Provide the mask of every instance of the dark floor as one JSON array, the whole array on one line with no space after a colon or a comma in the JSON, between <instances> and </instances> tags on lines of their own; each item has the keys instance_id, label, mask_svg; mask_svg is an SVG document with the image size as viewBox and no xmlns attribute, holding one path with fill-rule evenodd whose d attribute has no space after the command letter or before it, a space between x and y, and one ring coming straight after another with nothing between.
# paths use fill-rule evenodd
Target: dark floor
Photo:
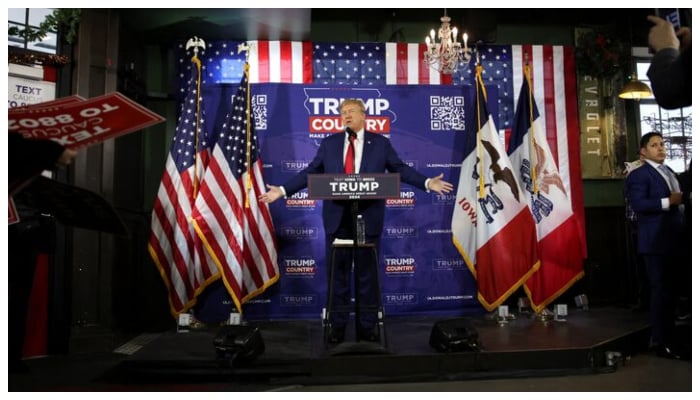
<instances>
[{"instance_id":1,"label":"dark floor","mask_svg":"<svg viewBox=\"0 0 700 400\"><path fill-rule=\"evenodd\" d=\"M353 341L351 332L346 343L328 348L324 346L320 321L255 321L248 324L260 330L265 349L261 355L248 362L243 361L234 366L217 359L212 340L219 331L218 327L179 333L174 331L141 335L111 351L98 351L26 360L30 374L9 374L8 386L10 391L269 391L623 391L661 391L692 392L691 361L669 360L657 357L645 350L648 333L645 314L624 308L604 307L590 310L570 310L565 321L542 321L527 315L520 315L504 324L489 318L470 318L483 348L482 352L439 353L429 345L429 337L436 322L446 320L433 317L388 318L386 322L386 346ZM691 325L689 321L679 325L680 339L690 347Z\"/></svg>"}]
</instances>

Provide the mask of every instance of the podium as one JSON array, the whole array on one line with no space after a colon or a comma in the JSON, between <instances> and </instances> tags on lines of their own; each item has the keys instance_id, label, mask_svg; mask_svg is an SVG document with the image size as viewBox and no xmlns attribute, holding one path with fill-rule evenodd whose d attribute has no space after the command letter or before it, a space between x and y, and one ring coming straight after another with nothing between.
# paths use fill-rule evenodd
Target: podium
<instances>
[{"instance_id":1,"label":"podium","mask_svg":"<svg viewBox=\"0 0 700 400\"><path fill-rule=\"evenodd\" d=\"M381 174L309 174L308 179L308 194L310 199L321 200L344 200L350 202L352 222L352 241L336 241L332 244L331 257L326 263L330 263L326 306L322 311L323 334L324 346L328 347L329 338L332 328L330 319L331 313L351 312L352 304L340 307L333 304L333 278L335 271L335 258L336 250L340 248L351 248L354 270L353 276L354 282L354 305L356 342L360 340L360 311L376 311L377 317L378 337L385 349L388 343L384 324L384 311L382 300L378 253L374 243L358 243L356 224L359 206L359 202L365 200L374 200L399 197L400 191L400 175L393 173L383 173ZM357 272L357 253L359 249L366 249L373 252L374 266L376 272L377 298L376 306L372 305L368 308L360 305L359 288L359 280Z\"/></svg>"}]
</instances>

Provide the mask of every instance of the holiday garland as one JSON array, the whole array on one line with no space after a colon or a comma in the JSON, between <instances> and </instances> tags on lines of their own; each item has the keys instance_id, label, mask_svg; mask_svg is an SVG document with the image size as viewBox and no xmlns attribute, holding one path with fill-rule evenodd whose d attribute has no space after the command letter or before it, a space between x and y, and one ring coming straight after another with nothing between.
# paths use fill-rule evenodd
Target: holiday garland
<instances>
[{"instance_id":1,"label":"holiday garland","mask_svg":"<svg viewBox=\"0 0 700 400\"><path fill-rule=\"evenodd\" d=\"M68 63L68 57L64 55L44 54L40 54L22 53L20 54L9 54L9 63L27 65L34 65L38 64L52 66L62 66Z\"/></svg>"},{"instance_id":2,"label":"holiday garland","mask_svg":"<svg viewBox=\"0 0 700 400\"><path fill-rule=\"evenodd\" d=\"M578 36L577 40L576 53L577 67L582 74L592 76L598 78L605 78L614 76L618 72L625 61L625 48L622 43L607 36L600 32L592 31L588 31Z\"/></svg>"},{"instance_id":3,"label":"holiday garland","mask_svg":"<svg viewBox=\"0 0 700 400\"><path fill-rule=\"evenodd\" d=\"M46 37L49 32L56 32L61 31L62 39L65 43L71 44L76 40L78 27L81 15L81 9L54 9L52 13L46 16L44 20L40 23L38 27L27 26L25 29L21 29L17 26L8 26L8 36L18 36L29 42L39 41ZM16 64L31 65L38 64L52 66L62 66L68 63L69 60L67 56L58 54L47 54L19 51L14 52L11 46L8 62Z\"/></svg>"}]
</instances>

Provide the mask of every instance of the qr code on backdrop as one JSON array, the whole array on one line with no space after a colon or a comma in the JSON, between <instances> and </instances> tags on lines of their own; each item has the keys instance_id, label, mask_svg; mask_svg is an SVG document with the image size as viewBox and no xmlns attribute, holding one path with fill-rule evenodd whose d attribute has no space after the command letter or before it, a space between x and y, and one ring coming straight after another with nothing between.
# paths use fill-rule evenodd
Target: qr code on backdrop
<instances>
[{"instance_id":1,"label":"qr code on backdrop","mask_svg":"<svg viewBox=\"0 0 700 400\"><path fill-rule=\"evenodd\" d=\"M256 95L252 97L252 103L253 113L255 120L255 130L267 130L267 118L268 114L267 105L267 95Z\"/></svg>"},{"instance_id":2,"label":"qr code on backdrop","mask_svg":"<svg viewBox=\"0 0 700 400\"><path fill-rule=\"evenodd\" d=\"M465 105L463 96L430 96L430 118L431 130L435 131L446 130L465 130Z\"/></svg>"}]
</instances>

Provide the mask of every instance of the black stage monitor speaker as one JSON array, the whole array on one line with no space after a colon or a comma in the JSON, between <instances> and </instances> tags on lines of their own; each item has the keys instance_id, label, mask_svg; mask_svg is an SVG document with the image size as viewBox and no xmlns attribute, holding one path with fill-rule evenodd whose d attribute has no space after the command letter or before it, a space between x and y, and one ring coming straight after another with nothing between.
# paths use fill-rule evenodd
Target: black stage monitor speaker
<instances>
[{"instance_id":1,"label":"black stage monitor speaker","mask_svg":"<svg viewBox=\"0 0 700 400\"><path fill-rule=\"evenodd\" d=\"M478 352L483 350L476 330L472 325L470 320L463 318L456 318L436 322L432 329L429 342L432 347L440 352Z\"/></svg>"},{"instance_id":2,"label":"black stage monitor speaker","mask_svg":"<svg viewBox=\"0 0 700 400\"><path fill-rule=\"evenodd\" d=\"M234 325L232 326L225 326L221 328L213 340L214 347L216 348L217 359L222 362L230 363L232 365L235 363L243 363L252 361L265 351L265 347L259 328L245 325Z\"/></svg>"}]
</instances>

